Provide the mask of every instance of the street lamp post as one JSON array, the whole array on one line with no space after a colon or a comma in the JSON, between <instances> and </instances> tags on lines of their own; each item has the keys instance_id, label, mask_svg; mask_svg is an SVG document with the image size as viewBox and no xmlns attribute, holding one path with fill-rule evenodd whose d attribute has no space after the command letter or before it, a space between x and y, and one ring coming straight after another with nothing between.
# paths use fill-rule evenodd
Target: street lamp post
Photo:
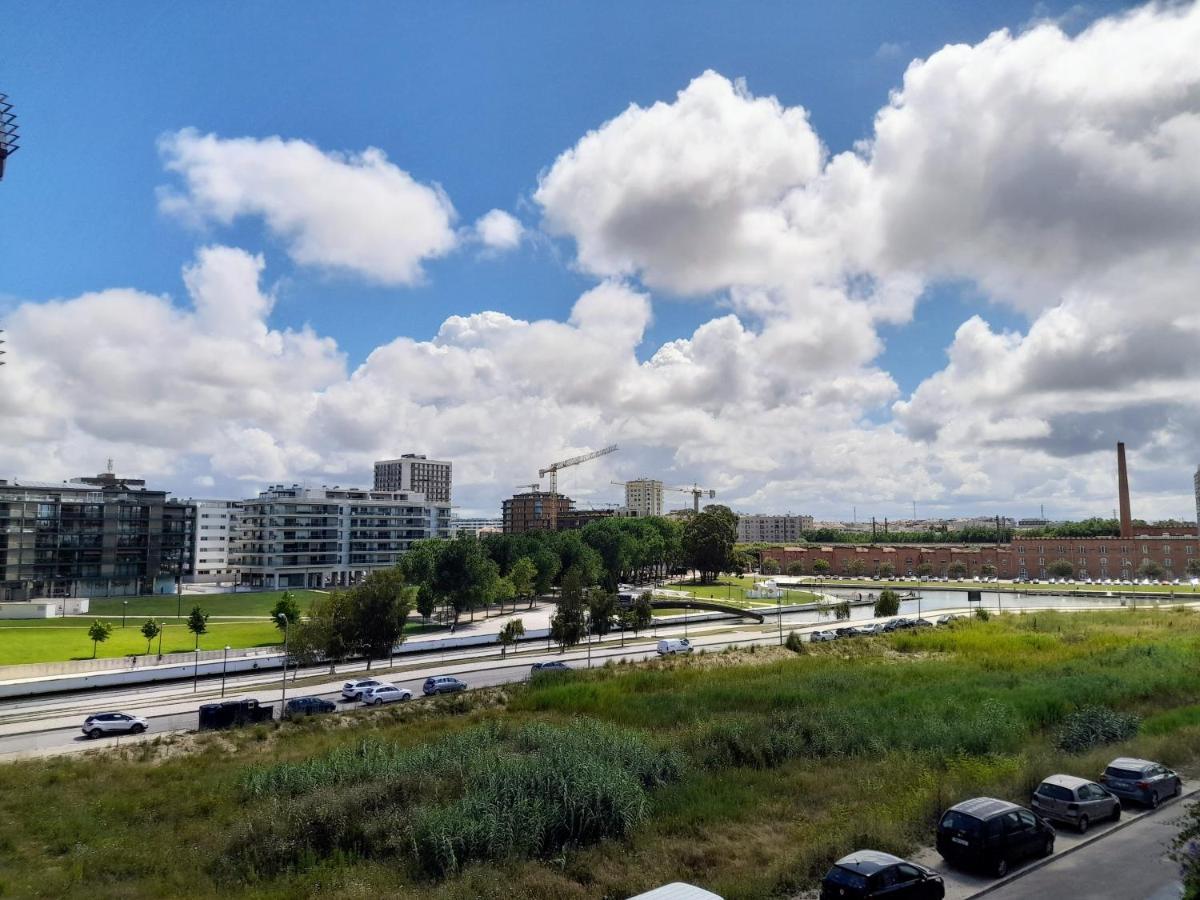
<instances>
[{"instance_id":1,"label":"street lamp post","mask_svg":"<svg viewBox=\"0 0 1200 900\"><path fill-rule=\"evenodd\" d=\"M199 655L198 640L195 648L194 665L194 670L193 693L197 692L198 688L198 669Z\"/></svg>"},{"instance_id":2,"label":"street lamp post","mask_svg":"<svg viewBox=\"0 0 1200 900\"><path fill-rule=\"evenodd\" d=\"M124 599L123 603L122 622L122 628L126 627L126 618L128 605L128 601Z\"/></svg>"},{"instance_id":3,"label":"street lamp post","mask_svg":"<svg viewBox=\"0 0 1200 900\"><path fill-rule=\"evenodd\" d=\"M227 666L228 653L231 648L227 645L224 650L221 691L221 697L224 698L225 694L225 690Z\"/></svg>"},{"instance_id":4,"label":"street lamp post","mask_svg":"<svg viewBox=\"0 0 1200 900\"><path fill-rule=\"evenodd\" d=\"M284 709L286 702L286 681L288 657L288 643L290 623L286 614L281 612L278 617L283 621L285 637L283 659L283 671L281 695L281 707L280 716L283 717Z\"/></svg>"},{"instance_id":5,"label":"street lamp post","mask_svg":"<svg viewBox=\"0 0 1200 900\"><path fill-rule=\"evenodd\" d=\"M780 646L782 646L784 642L783 638L782 621L782 597L777 595L777 607L778 625Z\"/></svg>"},{"instance_id":6,"label":"street lamp post","mask_svg":"<svg viewBox=\"0 0 1200 900\"><path fill-rule=\"evenodd\" d=\"M181 618L182 581L181 575L177 580L177 619Z\"/></svg>"},{"instance_id":7,"label":"street lamp post","mask_svg":"<svg viewBox=\"0 0 1200 900\"><path fill-rule=\"evenodd\" d=\"M165 621L160 623L158 638L158 656L161 661L162 655L162 643L163 633L165 629Z\"/></svg>"}]
</instances>

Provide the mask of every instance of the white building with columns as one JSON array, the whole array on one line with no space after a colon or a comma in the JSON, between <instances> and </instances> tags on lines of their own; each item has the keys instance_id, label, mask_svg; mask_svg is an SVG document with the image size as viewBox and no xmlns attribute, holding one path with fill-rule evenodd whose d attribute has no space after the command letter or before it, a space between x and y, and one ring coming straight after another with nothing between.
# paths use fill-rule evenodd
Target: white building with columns
<instances>
[{"instance_id":1,"label":"white building with columns","mask_svg":"<svg viewBox=\"0 0 1200 900\"><path fill-rule=\"evenodd\" d=\"M450 504L427 502L424 494L404 491L378 491L362 489L274 485L252 500L243 501L235 556L242 584L262 588L327 588L354 585L372 571L392 567L414 541L430 538L450 538L451 529Z\"/></svg>"}]
</instances>

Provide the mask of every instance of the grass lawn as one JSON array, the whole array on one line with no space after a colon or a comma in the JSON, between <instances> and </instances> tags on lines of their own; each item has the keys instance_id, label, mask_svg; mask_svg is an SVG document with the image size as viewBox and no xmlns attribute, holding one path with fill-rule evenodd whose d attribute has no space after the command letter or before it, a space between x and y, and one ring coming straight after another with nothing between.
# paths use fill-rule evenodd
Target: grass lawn
<instances>
[{"instance_id":1,"label":"grass lawn","mask_svg":"<svg viewBox=\"0 0 1200 900\"><path fill-rule=\"evenodd\" d=\"M88 637L88 628L93 620L89 617L52 620L57 624L47 627L0 627L0 666L91 658L93 653L92 641ZM282 643L279 630L269 621L250 622L209 620L207 633L200 637L200 650L218 650L228 646L239 648L266 646ZM139 631L144 619L131 619L123 630L118 621L109 639L98 645L96 656L101 657L118 657L146 653L147 643ZM189 652L195 648L195 637L184 625L168 623L163 630L162 653ZM157 654L158 643L157 637L150 649Z\"/></svg>"},{"instance_id":2,"label":"grass lawn","mask_svg":"<svg viewBox=\"0 0 1200 900\"><path fill-rule=\"evenodd\" d=\"M770 606L776 605L775 600L747 599L744 593L754 587L755 583L765 579L760 577L746 577L726 576L711 584L701 584L695 581L681 581L663 585L665 589L685 591L691 593L695 599L712 600L747 607ZM818 599L815 595L805 591L785 589L784 605L813 602ZM659 596L656 600L671 599Z\"/></svg>"},{"instance_id":3,"label":"grass lawn","mask_svg":"<svg viewBox=\"0 0 1200 900\"><path fill-rule=\"evenodd\" d=\"M1093 777L1115 755L1143 756L1187 769L1200 763L1200 613L1126 610L1101 613L1043 613L958 622L952 627L789 651L760 648L592 670L434 701L217 735L171 738L116 753L21 762L0 769L0 877L0 894L27 897L399 897L404 898L625 897L675 879L696 882L730 899L792 896L813 886L832 860L860 846L905 854L928 842L940 810L962 799L983 794L1023 801L1046 774L1062 771ZM1088 704L1142 716L1141 731L1118 743L1069 751L1058 749L1058 732L1069 715Z\"/></svg>"},{"instance_id":4,"label":"grass lawn","mask_svg":"<svg viewBox=\"0 0 1200 900\"><path fill-rule=\"evenodd\" d=\"M184 618L197 604L205 612L216 617L227 616L267 616L283 592L278 591L225 594L184 594L178 602L175 594L159 595L125 598L91 598L88 613L95 617L120 619L127 600L128 617L176 617L177 602ZM308 590L292 590L301 611L305 611L314 599L323 595L319 592Z\"/></svg>"},{"instance_id":5,"label":"grass lawn","mask_svg":"<svg viewBox=\"0 0 1200 900\"><path fill-rule=\"evenodd\" d=\"M95 616L58 618L50 620L7 620L0 623L0 666L92 658L92 643L86 634ZM226 646L242 649L282 644L281 633L270 620L219 619L215 616L208 621L208 632L200 637L200 650L219 650ZM120 618L106 619L114 626L110 638L98 646L96 656L106 658L146 653L146 641L139 631L146 618L135 618L130 614L125 628L121 628ZM167 620L162 641L162 653L189 652L195 648L195 638L184 624L171 618ZM408 637L447 630L444 626L422 624L415 617L406 624L405 632ZM159 643L156 637L150 650L156 655Z\"/></svg>"}]
</instances>

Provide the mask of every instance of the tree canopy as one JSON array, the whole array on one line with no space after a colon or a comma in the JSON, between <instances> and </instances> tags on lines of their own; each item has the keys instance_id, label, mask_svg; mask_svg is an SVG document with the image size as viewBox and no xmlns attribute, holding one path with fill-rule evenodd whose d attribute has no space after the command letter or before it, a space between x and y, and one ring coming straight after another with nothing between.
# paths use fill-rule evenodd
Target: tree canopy
<instances>
[{"instance_id":1,"label":"tree canopy","mask_svg":"<svg viewBox=\"0 0 1200 900\"><path fill-rule=\"evenodd\" d=\"M713 504L689 518L683 528L682 540L685 562L700 573L701 582L712 582L718 574L731 568L732 556L737 535L737 517L728 507Z\"/></svg>"}]
</instances>

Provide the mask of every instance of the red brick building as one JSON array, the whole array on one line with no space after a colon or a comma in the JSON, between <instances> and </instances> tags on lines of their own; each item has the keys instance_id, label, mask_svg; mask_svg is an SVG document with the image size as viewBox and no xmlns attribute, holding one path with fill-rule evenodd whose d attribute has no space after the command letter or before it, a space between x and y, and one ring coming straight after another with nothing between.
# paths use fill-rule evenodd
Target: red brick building
<instances>
[{"instance_id":1,"label":"red brick building","mask_svg":"<svg viewBox=\"0 0 1200 900\"><path fill-rule=\"evenodd\" d=\"M1072 564L1076 578L1133 578L1147 559L1161 566L1169 578L1186 577L1188 563L1200 558L1200 537L1168 534L1155 536L1141 535L1131 538L1057 538L1015 537L1010 544L842 544L768 548L761 551L761 559L775 559L785 573L792 563L800 563L804 574L814 574L813 563L820 558L829 564L829 573L839 575L873 575L890 570L896 575L917 574L922 564L928 564L935 576L945 576L955 564L961 564L967 577L984 574L984 566L992 566L996 575L1002 578L1045 578L1052 563L1063 559Z\"/></svg>"}]
</instances>

